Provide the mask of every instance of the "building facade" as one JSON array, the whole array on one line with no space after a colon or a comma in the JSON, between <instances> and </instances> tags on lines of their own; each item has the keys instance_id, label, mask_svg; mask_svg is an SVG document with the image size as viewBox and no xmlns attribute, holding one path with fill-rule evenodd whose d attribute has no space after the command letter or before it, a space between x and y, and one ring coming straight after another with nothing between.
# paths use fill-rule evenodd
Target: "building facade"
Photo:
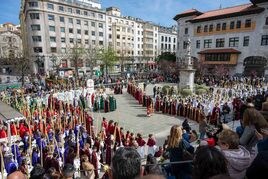
<instances>
[{"instance_id":1,"label":"building facade","mask_svg":"<svg viewBox=\"0 0 268 179\"><path fill-rule=\"evenodd\" d=\"M95 46L99 48L105 48L112 47L116 53L120 60L115 66L114 71L133 71L139 69L143 69L147 67L151 68L155 67L154 59L162 52L159 49L159 34L170 37L172 33L168 30L162 30L165 28L150 22L148 22L141 19L128 16L122 16L120 9L115 7L110 7L106 9L102 9L101 5L99 0L46 0L42 1L34 0L22 0L20 17L23 43L26 48L25 55L33 61L33 66L35 73L40 73L44 74L53 69L54 65L53 60L55 56L59 59L62 67L73 67L73 64L67 59L65 54L76 44L81 45L86 48L90 48ZM80 67L89 67L90 64L81 62ZM173 49L173 44L169 44L171 45Z\"/></svg>"},{"instance_id":2,"label":"building facade","mask_svg":"<svg viewBox=\"0 0 268 179\"><path fill-rule=\"evenodd\" d=\"M165 27L161 26L159 27L158 38L159 36L158 41L159 41L158 46L158 50L159 50L158 54L161 54L165 52L174 53L176 53L177 49L177 27L175 26L169 27Z\"/></svg>"},{"instance_id":3,"label":"building facade","mask_svg":"<svg viewBox=\"0 0 268 179\"><path fill-rule=\"evenodd\" d=\"M12 62L18 57L22 56L23 50L21 35L20 31L20 27L11 23L6 23L4 24L0 24L0 64L1 68L0 69L0 73L9 74L13 72L14 72L14 70L12 66Z\"/></svg>"},{"instance_id":4,"label":"building facade","mask_svg":"<svg viewBox=\"0 0 268 179\"><path fill-rule=\"evenodd\" d=\"M97 0L48 0L44 1L30 0L25 0L22 4L20 16L21 23L23 34L23 42L27 52L27 56L33 60L34 68L35 72L44 74L53 68L52 57L56 56L60 58L71 48L76 44L83 45L86 49L90 46L98 46L102 47L106 44L105 39L106 34L105 25L106 14L104 10L101 9L101 3ZM68 59L61 59L61 67L72 67L73 65ZM83 63L78 65L82 67L86 65Z\"/></svg>"},{"instance_id":5,"label":"building facade","mask_svg":"<svg viewBox=\"0 0 268 179\"><path fill-rule=\"evenodd\" d=\"M250 3L232 7L214 10L206 12L201 12L195 9L191 9L179 14L174 17L178 24L178 41L177 60L181 60L185 57L187 45L187 40L190 39L191 43L191 53L194 59L195 59L211 72L218 66L222 66L228 70L230 75L243 75L248 76L256 73L259 76L268 75L267 67L268 51L268 4L267 0L251 0Z\"/></svg>"}]
</instances>

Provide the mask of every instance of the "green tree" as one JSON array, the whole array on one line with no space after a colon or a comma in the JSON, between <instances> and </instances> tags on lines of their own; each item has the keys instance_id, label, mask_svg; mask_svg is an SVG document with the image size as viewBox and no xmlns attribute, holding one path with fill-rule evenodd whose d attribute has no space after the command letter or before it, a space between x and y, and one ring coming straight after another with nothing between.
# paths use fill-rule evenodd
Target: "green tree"
<instances>
[{"instance_id":1,"label":"green tree","mask_svg":"<svg viewBox=\"0 0 268 179\"><path fill-rule=\"evenodd\" d=\"M163 53L157 57L157 60L158 62L163 61L176 62L176 54L175 53L165 52Z\"/></svg>"},{"instance_id":2,"label":"green tree","mask_svg":"<svg viewBox=\"0 0 268 179\"><path fill-rule=\"evenodd\" d=\"M115 51L110 47L106 48L108 49L101 49L99 55L99 59L101 60L101 64L105 67L106 75L108 74L108 68L110 68L114 66L118 60L118 58Z\"/></svg>"}]
</instances>

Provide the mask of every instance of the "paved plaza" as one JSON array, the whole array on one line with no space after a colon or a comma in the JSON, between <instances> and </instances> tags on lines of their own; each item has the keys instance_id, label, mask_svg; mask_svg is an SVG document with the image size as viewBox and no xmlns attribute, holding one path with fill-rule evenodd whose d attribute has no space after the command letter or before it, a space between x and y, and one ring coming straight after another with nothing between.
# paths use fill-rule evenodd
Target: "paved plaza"
<instances>
[{"instance_id":1,"label":"paved plaza","mask_svg":"<svg viewBox=\"0 0 268 179\"><path fill-rule=\"evenodd\" d=\"M161 113L154 113L153 116L149 117L146 116L146 108L139 105L137 101L131 95L126 92L125 88L122 95L114 95L117 100L117 110L113 112L108 113L98 112L94 113L94 119L99 121L98 125L98 129L101 125L102 117L106 117L108 121L109 120L113 120L120 123L118 124L123 127L124 131L128 130L135 133L141 133L145 139L149 134L154 134L156 138L159 145L163 144L166 137L169 133L170 127L175 124L180 124L183 122L183 118L179 117L175 117L170 115L165 115ZM154 85L151 84L146 87L146 94L151 95L153 94L153 89ZM192 128L197 129L198 127L196 122L189 122ZM167 84L157 84L157 86L163 86ZM175 86L177 84L171 84Z\"/></svg>"},{"instance_id":2,"label":"paved plaza","mask_svg":"<svg viewBox=\"0 0 268 179\"><path fill-rule=\"evenodd\" d=\"M146 117L146 108L139 104L131 95L126 92L125 88L122 95L115 95L117 102L117 110L113 112L106 113L102 112L96 112L93 114L95 121L98 121L97 129L99 130L102 122L102 117L106 117L108 121L109 120L113 120L120 123L118 124L123 127L125 132L128 130L135 133L141 133L144 138L148 138L148 134L154 134L157 141L157 145L162 145L166 137L169 133L171 126L177 124L182 124L184 118L160 113L162 112L155 113L150 117ZM176 87L178 84L172 84L163 83L159 84L149 84L146 88L146 95L153 95L153 88L155 85L161 87L165 85L170 85ZM198 123L194 121L189 120L189 123L192 129L198 130ZM229 127L234 128L240 124L237 120L234 124L233 122L228 123ZM107 93L113 93L112 91L108 90ZM142 87L142 84L139 85Z\"/></svg>"}]
</instances>

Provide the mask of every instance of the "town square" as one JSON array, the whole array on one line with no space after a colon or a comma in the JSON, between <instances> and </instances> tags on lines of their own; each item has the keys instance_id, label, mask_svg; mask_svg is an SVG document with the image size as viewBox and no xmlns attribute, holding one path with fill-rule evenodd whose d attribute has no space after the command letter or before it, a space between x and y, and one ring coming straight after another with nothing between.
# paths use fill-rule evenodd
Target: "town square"
<instances>
[{"instance_id":1,"label":"town square","mask_svg":"<svg viewBox=\"0 0 268 179\"><path fill-rule=\"evenodd\" d=\"M212 1L176 0L146 0L142 1L128 0L14 0L1 2L0 11L0 179L72 179L137 179L141 178L164 179L244 179L267 178L268 160L268 5L268 0L241 0L237 1L219 0Z\"/></svg>"}]
</instances>

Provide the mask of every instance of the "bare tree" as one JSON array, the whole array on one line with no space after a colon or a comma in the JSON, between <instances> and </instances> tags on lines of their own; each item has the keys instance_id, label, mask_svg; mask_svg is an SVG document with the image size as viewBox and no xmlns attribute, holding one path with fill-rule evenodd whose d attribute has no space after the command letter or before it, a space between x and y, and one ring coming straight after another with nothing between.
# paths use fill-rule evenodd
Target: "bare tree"
<instances>
[{"instance_id":1,"label":"bare tree","mask_svg":"<svg viewBox=\"0 0 268 179\"><path fill-rule=\"evenodd\" d=\"M98 47L89 46L88 48L85 48L84 54L85 58L84 56L85 63L89 65L91 73L91 78L92 78L94 74L93 70L94 72L94 66L95 68L98 64L98 62L100 55L99 56L100 52L100 48Z\"/></svg>"},{"instance_id":2,"label":"bare tree","mask_svg":"<svg viewBox=\"0 0 268 179\"><path fill-rule=\"evenodd\" d=\"M73 47L72 47L68 50L67 57L70 61L71 63L71 67L72 65L75 69L75 80L76 78L76 81L79 76L79 67L83 66L84 61L83 56L84 58L85 51L84 47L81 45L80 45L76 42Z\"/></svg>"}]
</instances>

